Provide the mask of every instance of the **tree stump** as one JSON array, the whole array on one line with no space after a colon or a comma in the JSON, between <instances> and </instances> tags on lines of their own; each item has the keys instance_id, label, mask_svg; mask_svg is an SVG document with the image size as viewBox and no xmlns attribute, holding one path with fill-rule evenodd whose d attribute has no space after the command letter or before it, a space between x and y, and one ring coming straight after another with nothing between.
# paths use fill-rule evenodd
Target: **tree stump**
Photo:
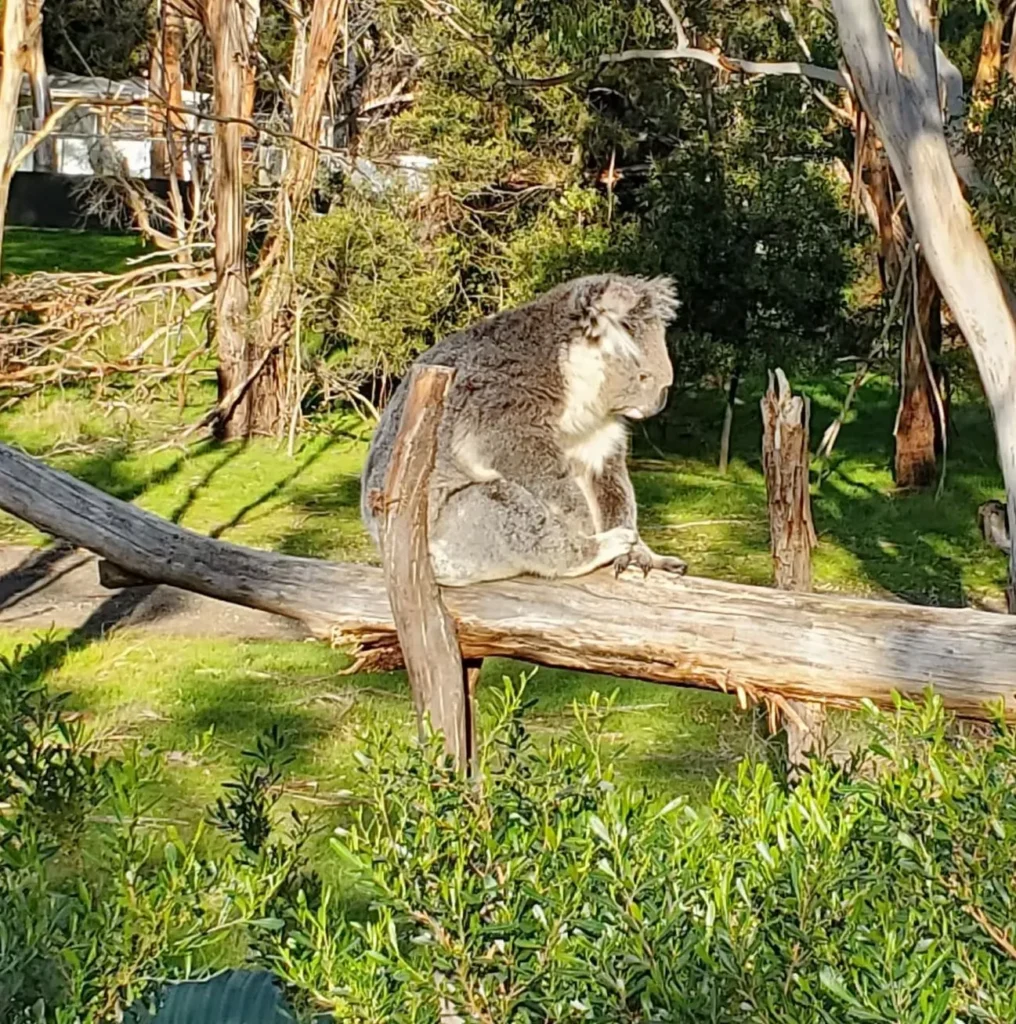
<instances>
[{"instance_id":1,"label":"tree stump","mask_svg":"<svg viewBox=\"0 0 1016 1024\"><path fill-rule=\"evenodd\" d=\"M471 764L473 746L470 683L476 684L465 672L454 623L443 604L433 573L428 546L428 493L444 402L456 372L445 366L414 367L400 427L382 495L371 495L383 506L383 527L380 537L386 589L410 683L421 732L428 717L433 730L443 733L446 750L463 771Z\"/></svg>"},{"instance_id":2,"label":"tree stump","mask_svg":"<svg viewBox=\"0 0 1016 1024\"><path fill-rule=\"evenodd\" d=\"M809 436L810 404L807 397L794 396L783 372L777 368L775 376L769 373L769 387L761 403L763 426L763 469L766 483L775 583L779 589L801 592L811 590L811 552L817 541L812 519L809 486ZM804 762L808 753L820 745L826 716L824 704L780 699L776 705L786 729L789 761L792 772Z\"/></svg>"}]
</instances>

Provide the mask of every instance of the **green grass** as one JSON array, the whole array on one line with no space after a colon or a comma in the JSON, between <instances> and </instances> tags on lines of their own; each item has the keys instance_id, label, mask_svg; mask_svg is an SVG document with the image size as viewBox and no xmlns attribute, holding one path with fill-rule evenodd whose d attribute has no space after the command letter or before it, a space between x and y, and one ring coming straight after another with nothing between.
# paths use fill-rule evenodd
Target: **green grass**
<instances>
[{"instance_id":1,"label":"green grass","mask_svg":"<svg viewBox=\"0 0 1016 1024\"><path fill-rule=\"evenodd\" d=\"M149 742L168 752L163 814L190 819L218 793L218 787L236 771L242 753L258 734L277 723L298 753L293 768L294 801L314 806L342 803L342 792L355 785L354 751L365 728L390 723L409 736L415 725L404 673L344 676L350 659L322 644L239 642L170 638L125 631L98 642L84 643L63 632L41 639L26 633L0 633L0 652L10 658L41 642L51 645L54 662L46 679L51 690L71 694L69 707L89 722L101 747L110 750L132 741ZM608 741L626 747L628 777L652 784L656 790L691 793L704 798L717 772L731 766L752 741L750 720L723 694L665 688L650 684L541 669L531 687L537 701L529 716L537 739L567 730L572 723L571 706L595 689L605 694L619 689L617 715ZM523 671L522 665L490 658L485 664L478 692L483 703L488 684Z\"/></svg>"},{"instance_id":2,"label":"green grass","mask_svg":"<svg viewBox=\"0 0 1016 1024\"><path fill-rule=\"evenodd\" d=\"M103 743L115 746L131 739L153 741L168 751L165 814L193 821L261 729L277 721L298 747L296 801L326 801L353 783L353 751L362 728L383 721L411 730L411 709L404 676L345 676L346 657L321 645L169 639L124 630L100 641L57 637L56 663L46 678L52 688L70 691L74 707L89 717ZM272 442L221 446L210 442L156 452L154 442L180 419L192 419L211 397L207 389L195 389L182 414L171 401L137 409L111 393L98 403L77 392L32 397L0 416L0 440L15 444L115 495L193 529L232 541L294 554L349 560L375 560L358 519L358 476L368 441L362 423L347 416L321 422L302 439L293 458ZM955 433L943 495L893 492L890 470L894 401L887 382L875 379L864 388L828 466L815 466L814 515L820 540L814 564L816 588L953 606L1001 598L1005 558L983 544L975 527L976 506L1000 490L989 417L979 399L960 396L954 402ZM712 393L680 397L670 421L636 437L634 477L645 536L659 551L680 553L695 574L763 585L771 582L764 486L760 470L759 382L745 388L735 421L732 465L724 477L714 467L723 398ZM661 790L705 798L717 774L728 771L754 741L753 720L725 696L541 669L530 690L539 699L531 712L538 737L570 726L569 704L592 689L621 691L611 741L628 746L626 773ZM831 378L805 387L813 402L813 444L838 409L848 381ZM1 517L0 540L42 544L46 539L8 517ZM489 662L484 679L519 673L524 666ZM7 653L30 636L8 634L0 642Z\"/></svg>"},{"instance_id":3,"label":"green grass","mask_svg":"<svg viewBox=\"0 0 1016 1024\"><path fill-rule=\"evenodd\" d=\"M3 273L23 275L37 271L56 271L73 272L102 271L111 273L123 270L131 257L140 255L146 250L141 236L114 234L92 231L52 230L9 226L4 233L2 264Z\"/></svg>"}]
</instances>

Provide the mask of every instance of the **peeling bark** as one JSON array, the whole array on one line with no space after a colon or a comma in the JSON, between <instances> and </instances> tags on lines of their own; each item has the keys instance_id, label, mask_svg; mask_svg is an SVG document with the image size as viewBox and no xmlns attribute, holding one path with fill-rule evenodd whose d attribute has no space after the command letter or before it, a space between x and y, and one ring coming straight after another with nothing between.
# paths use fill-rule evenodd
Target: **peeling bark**
<instances>
[{"instance_id":1,"label":"peeling bark","mask_svg":"<svg viewBox=\"0 0 1016 1024\"><path fill-rule=\"evenodd\" d=\"M921 488L933 486L937 475L937 456L946 437L948 424L940 421L940 406L936 391L938 384L936 373L937 358L941 350L941 303L939 290L923 258L918 258L916 280L911 285L916 291L904 339L901 362L900 403L894 433L895 443L894 478L897 486L903 488Z\"/></svg>"},{"instance_id":2,"label":"peeling bark","mask_svg":"<svg viewBox=\"0 0 1016 1024\"><path fill-rule=\"evenodd\" d=\"M1011 292L999 273L966 205L946 138L940 105L937 50L931 13L925 0L897 0L902 46L902 66L897 70L877 0L832 0L843 52L860 99L888 154L907 201L909 214L923 255L975 359L993 416L999 459L1006 486L1010 519L1016 522L1016 322ZM1016 610L1016 545L1010 551L1010 607Z\"/></svg>"},{"instance_id":3,"label":"peeling bark","mask_svg":"<svg viewBox=\"0 0 1016 1024\"><path fill-rule=\"evenodd\" d=\"M250 433L280 436L300 402L299 388L289 386L290 341L294 325L294 283L288 253L296 223L304 214L311 195L319 160L318 149L321 122L330 81L331 60L345 15L346 0L315 0L310 19L309 39L301 57L302 75L294 111L293 141L289 153L262 259L264 282L259 297L259 311L254 333L254 359L271 352L264 371L253 381L250 393Z\"/></svg>"},{"instance_id":4,"label":"peeling bark","mask_svg":"<svg viewBox=\"0 0 1016 1024\"><path fill-rule=\"evenodd\" d=\"M216 277L215 320L214 328L218 353L218 390L220 402L248 377L251 363L247 343L249 294L246 255L242 153L243 128L238 122L243 113L244 78L249 61L248 45L243 20L243 9L238 0L208 0L207 27L213 45L214 83L214 111L217 116L213 146L213 198L215 210L214 237L214 261ZM218 424L217 434L226 440L248 435L249 396L246 392L232 407L231 414Z\"/></svg>"}]
</instances>

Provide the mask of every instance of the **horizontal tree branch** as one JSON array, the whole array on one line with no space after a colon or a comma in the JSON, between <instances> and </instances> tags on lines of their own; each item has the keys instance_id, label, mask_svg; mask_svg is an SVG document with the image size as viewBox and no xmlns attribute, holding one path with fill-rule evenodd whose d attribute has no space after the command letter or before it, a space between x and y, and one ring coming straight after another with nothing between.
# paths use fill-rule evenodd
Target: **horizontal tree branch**
<instances>
[{"instance_id":1,"label":"horizontal tree branch","mask_svg":"<svg viewBox=\"0 0 1016 1024\"><path fill-rule=\"evenodd\" d=\"M948 709L965 716L986 717L986 702L1002 702L1008 714L1016 718L1016 623L1008 617L960 609L925 608L823 594L796 594L702 579L614 578L609 571L569 581L521 579L443 591L443 599L455 622L465 660L499 655L547 665L674 684L735 691L744 696L774 695L851 706L866 698L885 706L894 690L913 698L933 683ZM42 530L93 551L131 575L301 620L314 636L353 648L359 669L380 670L400 666L401 656L380 569L362 565L343 565L249 549L198 535L104 494L9 447L0 445L0 507Z\"/></svg>"},{"instance_id":2,"label":"horizontal tree branch","mask_svg":"<svg viewBox=\"0 0 1016 1024\"><path fill-rule=\"evenodd\" d=\"M759 62L718 54L711 51L689 46L681 46L671 49L647 49L627 50L619 53L601 55L598 60L599 65L609 65L641 60L664 60L668 61L691 60L707 64L717 69L753 75L803 77L836 85L842 88L851 88L850 82L839 70L802 62Z\"/></svg>"}]
</instances>

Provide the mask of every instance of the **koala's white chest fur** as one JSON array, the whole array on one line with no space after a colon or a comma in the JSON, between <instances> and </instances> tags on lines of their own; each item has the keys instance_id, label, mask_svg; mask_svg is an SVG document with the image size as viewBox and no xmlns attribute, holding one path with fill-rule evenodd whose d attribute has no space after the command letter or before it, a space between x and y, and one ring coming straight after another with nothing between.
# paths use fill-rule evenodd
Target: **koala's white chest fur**
<instances>
[{"instance_id":1,"label":"koala's white chest fur","mask_svg":"<svg viewBox=\"0 0 1016 1024\"><path fill-rule=\"evenodd\" d=\"M616 420L610 420L580 435L564 439L563 449L579 475L597 477L601 475L608 461L626 449L627 433L623 424Z\"/></svg>"},{"instance_id":2,"label":"koala's white chest fur","mask_svg":"<svg viewBox=\"0 0 1016 1024\"><path fill-rule=\"evenodd\" d=\"M575 481L586 501L594 533L602 530L602 517L593 482L603 474L605 467L610 460L625 450L627 435L624 423L605 414L601 397L607 374L606 353L617 354L631 344L630 336L610 320L596 325L598 343L574 342L563 349L559 363L564 384L563 407L558 421L559 439L563 453L568 461Z\"/></svg>"},{"instance_id":3,"label":"koala's white chest fur","mask_svg":"<svg viewBox=\"0 0 1016 1024\"><path fill-rule=\"evenodd\" d=\"M600 476L607 462L625 448L627 434L623 423L605 413L601 397L607 373L605 353L622 346L623 340L632 341L626 332L610 323L610 330L603 329L599 344L576 342L564 348L561 354L560 363L564 387L563 404L558 423L560 442L564 453L575 468L577 475Z\"/></svg>"}]
</instances>

